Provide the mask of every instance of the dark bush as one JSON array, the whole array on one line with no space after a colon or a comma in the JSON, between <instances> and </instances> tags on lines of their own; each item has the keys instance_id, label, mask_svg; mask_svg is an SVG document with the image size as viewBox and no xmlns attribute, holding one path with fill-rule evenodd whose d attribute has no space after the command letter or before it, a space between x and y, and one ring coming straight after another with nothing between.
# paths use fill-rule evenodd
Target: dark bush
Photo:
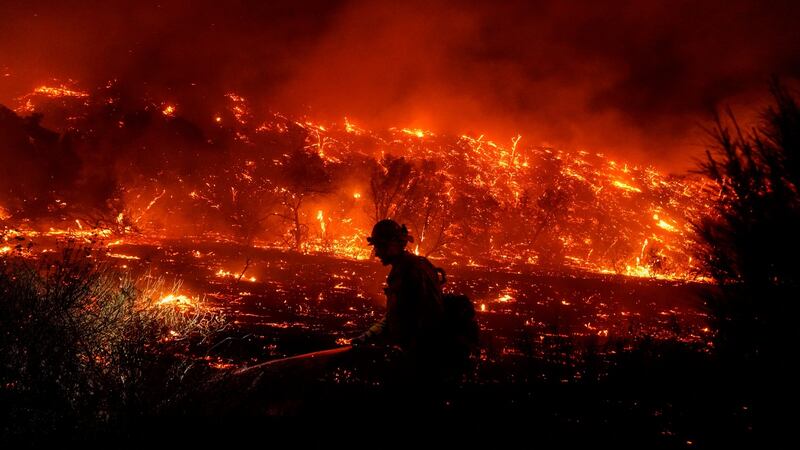
<instances>
[{"instance_id":1,"label":"dark bush","mask_svg":"<svg viewBox=\"0 0 800 450\"><path fill-rule=\"evenodd\" d=\"M40 439L62 434L91 433L122 424L128 419L156 414L164 401L180 388L182 375L192 363L189 347L191 342L201 341L223 327L224 319L221 315L198 306L181 308L159 304L165 289L163 281L134 280L93 257L91 248L68 245L60 253L32 262L18 254L0 257L0 410L3 436L12 439Z\"/></svg>"},{"instance_id":2,"label":"dark bush","mask_svg":"<svg viewBox=\"0 0 800 450\"><path fill-rule=\"evenodd\" d=\"M754 408L756 432L774 436L785 429L776 428L781 421L781 406L795 383L792 367L797 350L798 328L796 324L800 294L800 235L800 163L800 110L793 96L778 82L772 84L773 104L764 112L761 124L749 132L742 131L730 111L726 123L719 117L712 132L717 145L715 151L710 151L700 170L717 182L718 196L711 215L696 226L700 238L699 255L719 285L719 294L708 301L717 327L716 350L732 384L732 395L740 396L748 407Z\"/></svg>"}]
</instances>

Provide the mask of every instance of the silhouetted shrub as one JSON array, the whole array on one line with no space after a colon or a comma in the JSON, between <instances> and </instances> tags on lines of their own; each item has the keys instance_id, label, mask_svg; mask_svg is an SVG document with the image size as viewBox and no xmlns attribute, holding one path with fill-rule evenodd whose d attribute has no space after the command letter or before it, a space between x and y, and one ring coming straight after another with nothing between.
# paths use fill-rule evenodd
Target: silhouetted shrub
<instances>
[{"instance_id":1,"label":"silhouetted shrub","mask_svg":"<svg viewBox=\"0 0 800 450\"><path fill-rule=\"evenodd\" d=\"M696 226L700 238L699 255L719 285L719 294L708 301L717 327L716 348L720 361L725 364L731 380L737 383L735 395L740 395L756 407L755 417L769 428L775 423L773 414L778 415L778 406L794 382L791 369L797 350L798 328L796 324L800 291L800 235L800 163L800 110L795 100L783 86L774 81L772 88L774 104L764 112L761 124L749 132L741 130L731 112L727 124L719 117L712 132L717 145L714 152L710 151L700 170L717 182L719 192L712 214Z\"/></svg>"},{"instance_id":2,"label":"silhouetted shrub","mask_svg":"<svg viewBox=\"0 0 800 450\"><path fill-rule=\"evenodd\" d=\"M90 248L69 245L58 254L33 262L14 254L0 258L0 396L3 436L17 439L40 439L59 434L90 433L123 422L129 418L155 414L164 400L179 387L182 374L192 362L188 349L190 343L205 339L224 326L224 316L198 306L161 304L162 297L175 289L166 289L162 280L135 280L112 269L109 265L95 259Z\"/></svg>"}]
</instances>

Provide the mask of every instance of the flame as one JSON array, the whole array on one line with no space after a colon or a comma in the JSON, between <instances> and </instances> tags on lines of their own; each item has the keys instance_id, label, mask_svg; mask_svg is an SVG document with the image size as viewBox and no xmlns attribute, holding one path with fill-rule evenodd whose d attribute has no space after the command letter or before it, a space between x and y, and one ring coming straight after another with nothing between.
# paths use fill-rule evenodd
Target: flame
<instances>
[{"instance_id":1,"label":"flame","mask_svg":"<svg viewBox=\"0 0 800 450\"><path fill-rule=\"evenodd\" d=\"M511 302L515 301L515 297L511 294L516 294L515 290L511 288L506 288L499 294L501 294L497 299L498 302L505 303Z\"/></svg>"},{"instance_id":2,"label":"flame","mask_svg":"<svg viewBox=\"0 0 800 450\"><path fill-rule=\"evenodd\" d=\"M513 300L513 296L512 298L509 294L504 294L498 298L498 301L501 302L508 302Z\"/></svg>"},{"instance_id":3,"label":"flame","mask_svg":"<svg viewBox=\"0 0 800 450\"><path fill-rule=\"evenodd\" d=\"M346 132L357 135L360 135L364 133L364 130L352 124L346 116L344 119Z\"/></svg>"},{"instance_id":4,"label":"flame","mask_svg":"<svg viewBox=\"0 0 800 450\"><path fill-rule=\"evenodd\" d=\"M628 192L634 192L641 193L642 191L641 189L618 180L614 180L613 183L614 186ZM627 166L626 169L627 171Z\"/></svg>"},{"instance_id":5,"label":"flame","mask_svg":"<svg viewBox=\"0 0 800 450\"><path fill-rule=\"evenodd\" d=\"M223 269L219 269L215 274L217 277L226 278L235 278L239 279L240 275ZM257 281L256 277L252 276L248 277L243 277L242 275L241 279L245 281L253 282ZM200 256L195 256L198 257Z\"/></svg>"},{"instance_id":6,"label":"flame","mask_svg":"<svg viewBox=\"0 0 800 450\"><path fill-rule=\"evenodd\" d=\"M185 295L179 294L175 294L171 293L163 297L159 300L158 305L163 306L168 306L175 307L182 310L196 307L195 303L190 298Z\"/></svg>"},{"instance_id":7,"label":"flame","mask_svg":"<svg viewBox=\"0 0 800 450\"><path fill-rule=\"evenodd\" d=\"M652 218L656 221L656 225L661 228L670 232L674 233L679 231L676 227L671 224L660 218L658 214L654 214Z\"/></svg>"},{"instance_id":8,"label":"flame","mask_svg":"<svg viewBox=\"0 0 800 450\"><path fill-rule=\"evenodd\" d=\"M108 253L108 256L113 258L131 260L139 260L140 258L136 256L123 254L115 253Z\"/></svg>"},{"instance_id":9,"label":"flame","mask_svg":"<svg viewBox=\"0 0 800 450\"><path fill-rule=\"evenodd\" d=\"M421 129L413 128L415 129L405 128L404 128L400 130L404 133L415 136L418 138L423 138L427 135L432 135L432 133L428 131Z\"/></svg>"},{"instance_id":10,"label":"flame","mask_svg":"<svg viewBox=\"0 0 800 450\"><path fill-rule=\"evenodd\" d=\"M322 234L324 236L326 232L326 226L323 215L323 211L322 210L318 210L316 218L319 221Z\"/></svg>"},{"instance_id":11,"label":"flame","mask_svg":"<svg viewBox=\"0 0 800 450\"><path fill-rule=\"evenodd\" d=\"M230 110L237 122L242 125L247 124L250 115L250 111L245 98L235 93L229 93L225 95L231 102ZM245 138L240 137L240 140L247 140ZM221 119L216 121L221 123Z\"/></svg>"},{"instance_id":12,"label":"flame","mask_svg":"<svg viewBox=\"0 0 800 450\"><path fill-rule=\"evenodd\" d=\"M34 93L44 95L50 97L72 97L81 98L90 96L88 93L71 89L64 85L56 87L48 86L43 86L37 87L34 91Z\"/></svg>"},{"instance_id":13,"label":"flame","mask_svg":"<svg viewBox=\"0 0 800 450\"><path fill-rule=\"evenodd\" d=\"M680 280L695 276L689 249L692 239L687 225L708 210L705 181L667 176L649 167L642 168L583 150L572 152L524 144L521 133L493 141L485 135L438 136L422 128L390 128L386 130L368 130L357 127L349 116L338 124L321 124L305 118L294 119L275 113L255 122L245 97L232 92L225 95L225 109L210 117L218 124L232 116L235 139L247 141L260 133L287 133L292 126L306 129L305 148L320 155L325 165L338 164L356 151L377 159L390 150L416 164L423 160L435 163L434 177L443 202L436 208L450 212L462 198L461 187L473 188L491 200L485 207L531 215L533 225L553 235L545 238L516 233L515 240L499 238L509 228L503 219L488 225L486 243L478 256L460 248L454 226L445 226L440 234L447 244L445 256L460 266L506 268L518 271L549 263L550 248L538 245L547 240L557 247L559 265L598 273ZM196 217L226 212L225 201L209 193L214 190L225 192L236 202L248 195L233 179L255 184L264 181L257 173L264 163L252 156L239 161L245 168L229 179L213 174L198 184L179 179L168 190L155 179L155 195L149 203L137 186L122 186L129 191L124 208L116 217L115 229L91 228L73 217L68 224L57 225L42 235L89 238L113 236L119 244L136 230L143 240L158 239L171 233L170 224L157 216L148 221L141 220L157 203L168 212L198 208ZM318 233L308 233L299 247L302 252L320 252L353 259L369 259L371 250L364 243L371 197L363 194L370 186L358 185L318 199L331 203L305 202L298 217L318 220ZM542 208L542 191L579 192L582 204L552 204L553 223L536 216ZM420 237L412 251L419 254L431 254L429 244L439 232L426 223L419 225ZM87 93L65 87L42 87L32 93L38 95L89 98ZM230 240L235 232L232 227L203 232L217 241ZM257 236L259 246L290 248L282 238ZM473 217L490 218L494 212L474 205ZM175 116L177 105L161 103L161 112L166 116ZM542 161L553 166L553 173L543 177L539 171ZM0 219L9 220L12 215L0 206ZM513 294L504 292L496 301L513 300ZM274 188L276 195L291 194L283 188ZM598 215L604 223L603 231L597 231ZM192 200L204 200L203 204L184 205ZM615 234L611 238L602 234L609 228ZM258 211L266 215L275 211Z\"/></svg>"}]
</instances>

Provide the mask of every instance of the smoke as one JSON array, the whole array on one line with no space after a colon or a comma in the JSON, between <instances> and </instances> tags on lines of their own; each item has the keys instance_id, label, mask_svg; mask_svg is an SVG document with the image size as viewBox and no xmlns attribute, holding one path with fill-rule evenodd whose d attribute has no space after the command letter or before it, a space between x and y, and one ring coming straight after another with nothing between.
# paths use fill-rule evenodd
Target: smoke
<instances>
[{"instance_id":1,"label":"smoke","mask_svg":"<svg viewBox=\"0 0 800 450\"><path fill-rule=\"evenodd\" d=\"M431 2L321 1L301 2L113 2L81 3L80 7L63 2L5 2L0 20L0 103L11 104L16 97L53 78L75 80L87 88L116 78L134 89L175 102L187 109L213 102L225 92L239 92L260 107L340 121L345 116L363 127L413 126L454 133L484 133L501 142L522 133L523 143L585 149L674 170L686 170L705 142L698 124L707 123L712 110L730 104L744 118L752 117L766 94L767 79L774 73L790 81L800 77L800 41L793 36L800 10L798 2L717 1L613 2Z\"/></svg>"}]
</instances>

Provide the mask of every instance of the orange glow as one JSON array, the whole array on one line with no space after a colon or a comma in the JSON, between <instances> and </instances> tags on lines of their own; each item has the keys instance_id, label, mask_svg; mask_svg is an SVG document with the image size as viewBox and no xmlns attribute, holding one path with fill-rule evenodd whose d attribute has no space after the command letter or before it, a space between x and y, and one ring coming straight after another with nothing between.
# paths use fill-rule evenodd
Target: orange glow
<instances>
[{"instance_id":1,"label":"orange glow","mask_svg":"<svg viewBox=\"0 0 800 450\"><path fill-rule=\"evenodd\" d=\"M190 298L185 295L172 294L168 294L159 300L158 305L163 306L168 306L175 307L181 309L187 309L194 308L195 304Z\"/></svg>"},{"instance_id":2,"label":"orange glow","mask_svg":"<svg viewBox=\"0 0 800 450\"><path fill-rule=\"evenodd\" d=\"M258 126L244 127L254 117L244 96L234 93L224 95L226 114L231 114L242 127L232 132L233 139L246 143L260 133L274 133L278 138L297 126L303 130L302 149L319 155L325 168L336 169L356 152L376 161L389 154L405 158L416 169L427 162L434 171L412 183L436 181L431 193L442 194L435 200L421 188L406 208L432 208L412 226L416 239L411 251L417 254L443 256L460 266L503 268L518 271L555 263L561 267L598 273L674 280L699 279L691 259L691 234L683 231L708 208L704 181L686 177L678 178L584 150L573 152L527 144L520 133L499 139L489 139L485 134L450 136L418 128L361 129L348 116L339 124L318 123L306 117L293 119L278 113L259 119ZM171 222L204 222L205 233L217 240L233 239L249 217L285 217L280 210L247 210L250 200L270 195L296 202L295 193L259 172L267 166L281 164L279 157L261 161L256 153L243 155L233 176L222 176L211 169L204 179L178 178L152 179L147 187L124 185L124 198L111 220L116 226L89 226L81 218L52 228L43 235L78 237L87 240L110 237L121 243L123 237L136 234L141 242L183 233L171 230ZM337 189L335 194L311 195L298 208L294 225L271 219L254 227L256 245L326 254L361 260L370 258L370 249L363 240L370 227L373 196L364 192L369 173L351 189ZM489 234L479 254L458 247L465 240L456 234L459 225L447 215L453 210L468 207L473 219L492 220L485 232ZM528 229L540 230L536 236L508 229L506 218L496 216L495 207L507 212L509 221L528 220ZM488 200L484 206L459 206L465 192L475 191ZM178 112L175 104L162 104L162 114L173 116ZM270 187L254 195L246 191L257 184ZM295 247L287 237L298 230L299 241ZM504 292L496 301L511 301L515 295ZM596 228L601 223L615 233L612 237ZM227 115L211 113L213 121L220 124ZM10 214L0 207L0 218L10 219ZM190 213L188 217L175 216L177 211ZM448 245L436 247L436 238ZM550 254L558 254L558 261L551 261ZM502 238L505 229L511 236ZM41 92L59 93L58 89ZM542 167L553 167L544 173Z\"/></svg>"},{"instance_id":3,"label":"orange glow","mask_svg":"<svg viewBox=\"0 0 800 450\"><path fill-rule=\"evenodd\" d=\"M421 129L415 129L403 128L401 131L404 133L415 136L419 138L423 138L427 135L433 134L429 132Z\"/></svg>"},{"instance_id":4,"label":"orange glow","mask_svg":"<svg viewBox=\"0 0 800 450\"><path fill-rule=\"evenodd\" d=\"M319 221L322 234L324 237L326 230L326 226L323 215L323 211L322 210L318 210L316 218Z\"/></svg>"},{"instance_id":5,"label":"orange glow","mask_svg":"<svg viewBox=\"0 0 800 450\"><path fill-rule=\"evenodd\" d=\"M215 275L222 278L234 278L239 279L240 275L232 272L221 269L219 269ZM256 282L258 280L253 276L247 277L241 276L241 280L252 282Z\"/></svg>"},{"instance_id":6,"label":"orange glow","mask_svg":"<svg viewBox=\"0 0 800 450\"><path fill-rule=\"evenodd\" d=\"M664 229L671 232L677 232L678 230L677 228L663 220L659 220L657 224L660 228Z\"/></svg>"},{"instance_id":7,"label":"orange glow","mask_svg":"<svg viewBox=\"0 0 800 450\"><path fill-rule=\"evenodd\" d=\"M133 260L139 260L140 258L136 256L123 254L115 253L109 253L108 256L112 258L122 259Z\"/></svg>"},{"instance_id":8,"label":"orange glow","mask_svg":"<svg viewBox=\"0 0 800 450\"><path fill-rule=\"evenodd\" d=\"M90 95L88 93L70 89L63 85L56 87L47 86L43 86L37 87L33 93L45 95L51 97L76 97L78 98L87 97Z\"/></svg>"},{"instance_id":9,"label":"orange glow","mask_svg":"<svg viewBox=\"0 0 800 450\"><path fill-rule=\"evenodd\" d=\"M349 133L359 135L361 134L365 131L351 123L347 117L344 118L345 124L345 130Z\"/></svg>"},{"instance_id":10,"label":"orange glow","mask_svg":"<svg viewBox=\"0 0 800 450\"><path fill-rule=\"evenodd\" d=\"M638 188L618 180L614 180L612 184L616 187L629 192L633 192L642 193L641 189Z\"/></svg>"}]
</instances>

